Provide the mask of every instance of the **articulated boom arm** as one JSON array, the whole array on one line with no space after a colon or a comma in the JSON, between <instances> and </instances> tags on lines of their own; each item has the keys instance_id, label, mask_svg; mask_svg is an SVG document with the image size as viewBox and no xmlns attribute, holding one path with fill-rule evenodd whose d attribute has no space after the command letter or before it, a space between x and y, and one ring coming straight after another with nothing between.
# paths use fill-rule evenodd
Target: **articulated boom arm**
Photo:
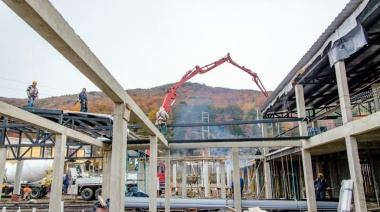
<instances>
[{"instance_id":1,"label":"articulated boom arm","mask_svg":"<svg viewBox=\"0 0 380 212\"><path fill-rule=\"evenodd\" d=\"M253 77L252 79L257 85L264 95L268 98L269 96L263 85L260 80L256 73L244 67L239 65L231 59L229 52L226 56L215 62L204 66L202 67L197 66L191 70L188 71L181 79L181 80L171 87L165 97L162 105L167 113L169 113L170 112L175 101L178 97L176 91L180 86L193 77L198 74L203 74L213 69L226 62L228 62L244 71L245 72L249 74Z\"/></svg>"}]
</instances>

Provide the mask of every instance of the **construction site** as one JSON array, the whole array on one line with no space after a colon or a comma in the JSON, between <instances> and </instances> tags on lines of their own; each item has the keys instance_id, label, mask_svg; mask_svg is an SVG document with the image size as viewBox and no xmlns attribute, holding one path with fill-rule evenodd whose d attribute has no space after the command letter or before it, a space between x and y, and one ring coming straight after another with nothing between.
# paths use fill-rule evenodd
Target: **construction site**
<instances>
[{"instance_id":1,"label":"construction site","mask_svg":"<svg viewBox=\"0 0 380 212\"><path fill-rule=\"evenodd\" d=\"M49 1L34 1L2 0L5 4L115 103L113 114L101 114L64 110L57 110L27 107L16 107L0 101L0 178L3 186L0 207L4 211L84 211L104 212L137 211L356 211L380 211L380 4L378 0L351 0L289 72L274 91L267 91L257 73L241 65L229 54L205 66L197 66L188 72L167 91L160 111L170 116L172 108L176 106L177 89L196 75L206 73L225 63L230 63L237 69L249 75L266 100L259 108L257 119L225 122L210 122L209 111L203 111L198 123L166 123L166 118L157 115L157 122L153 123L97 57ZM259 132L258 136L246 138L228 138L211 136L211 128L215 126L236 126L248 125L255 126ZM166 135L175 128L199 127L201 139L168 139ZM39 203L22 201L24 187L31 188L30 196ZM181 154L176 152L190 149L198 152L192 155ZM132 130L138 127L150 136L142 136ZM71 177L70 183L63 187L62 181L66 175ZM324 183L321 192L317 185L318 180Z\"/></svg>"}]
</instances>

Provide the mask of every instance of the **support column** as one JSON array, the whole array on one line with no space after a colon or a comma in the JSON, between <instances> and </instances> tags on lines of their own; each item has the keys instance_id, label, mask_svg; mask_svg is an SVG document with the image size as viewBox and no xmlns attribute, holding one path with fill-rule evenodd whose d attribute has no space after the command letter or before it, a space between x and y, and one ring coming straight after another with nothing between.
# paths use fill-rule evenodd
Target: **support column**
<instances>
[{"instance_id":1,"label":"support column","mask_svg":"<svg viewBox=\"0 0 380 212\"><path fill-rule=\"evenodd\" d=\"M367 211L367 209L364 192L363 181L360 164L360 158L359 158L357 142L356 138L351 136L345 136L345 140L346 148L351 179L354 181L354 186L353 193L354 199L355 211ZM343 123L344 125L352 121L352 112L346 73L345 65L344 61L339 61L334 65L336 74L340 105Z\"/></svg>"},{"instance_id":2,"label":"support column","mask_svg":"<svg viewBox=\"0 0 380 212\"><path fill-rule=\"evenodd\" d=\"M260 181L259 164L255 164L256 170L256 174L255 172L256 178L256 193L258 198L260 198L260 194L261 190Z\"/></svg>"},{"instance_id":3,"label":"support column","mask_svg":"<svg viewBox=\"0 0 380 212\"><path fill-rule=\"evenodd\" d=\"M102 191L101 196L105 199L111 198L110 197L111 184L110 181L110 176L111 160L111 151L104 150L103 153L103 168L102 187Z\"/></svg>"},{"instance_id":4,"label":"support column","mask_svg":"<svg viewBox=\"0 0 380 212\"><path fill-rule=\"evenodd\" d=\"M216 167L216 183L217 187L220 187L220 165Z\"/></svg>"},{"instance_id":5,"label":"support column","mask_svg":"<svg viewBox=\"0 0 380 212\"><path fill-rule=\"evenodd\" d=\"M13 194L15 194L20 195L21 185L21 180L23 179L21 179L23 168L24 161L22 160L18 160L20 161L17 161L16 171L16 175L15 178ZM59 191L62 191L62 187L61 190Z\"/></svg>"},{"instance_id":6,"label":"support column","mask_svg":"<svg viewBox=\"0 0 380 212\"><path fill-rule=\"evenodd\" d=\"M224 161L220 161L220 165L221 181L221 197L222 199L226 199L226 184L225 169L225 163Z\"/></svg>"},{"instance_id":7,"label":"support column","mask_svg":"<svg viewBox=\"0 0 380 212\"><path fill-rule=\"evenodd\" d=\"M209 180L209 166L208 161L204 161L203 164L203 175L204 183L203 187L204 185L205 196L207 199L210 195Z\"/></svg>"},{"instance_id":8,"label":"support column","mask_svg":"<svg viewBox=\"0 0 380 212\"><path fill-rule=\"evenodd\" d=\"M145 192L145 193L147 192L145 186L145 163L144 158L139 158L138 163L138 189Z\"/></svg>"},{"instance_id":9,"label":"support column","mask_svg":"<svg viewBox=\"0 0 380 212\"><path fill-rule=\"evenodd\" d=\"M250 194L252 194L252 188L251 190L252 184L251 178L252 178L251 174L252 166L248 166L250 167L247 167L247 185L246 192Z\"/></svg>"},{"instance_id":10,"label":"support column","mask_svg":"<svg viewBox=\"0 0 380 212\"><path fill-rule=\"evenodd\" d=\"M178 195L177 182L177 165L178 164L174 163L172 165L173 168L172 173L172 178L173 180L172 185L175 189L174 188L175 195Z\"/></svg>"},{"instance_id":11,"label":"support column","mask_svg":"<svg viewBox=\"0 0 380 212\"><path fill-rule=\"evenodd\" d=\"M5 173L5 166L7 154L7 148L5 148L1 147L0 150L0 185L4 184L3 183L3 181ZM0 195L0 201L1 199L1 193Z\"/></svg>"},{"instance_id":12,"label":"support column","mask_svg":"<svg viewBox=\"0 0 380 212\"><path fill-rule=\"evenodd\" d=\"M187 185L186 181L187 177L186 170L187 172L186 167L186 163L184 160L182 163L182 198L186 198L187 194L187 190L186 185Z\"/></svg>"},{"instance_id":13,"label":"support column","mask_svg":"<svg viewBox=\"0 0 380 212\"><path fill-rule=\"evenodd\" d=\"M61 207L62 191L62 184L64 168L65 154L66 144L67 138L65 134L61 134L63 135L56 135L55 149L54 158L53 174L52 178L51 191L49 205L49 212L56 212L61 211Z\"/></svg>"},{"instance_id":14,"label":"support column","mask_svg":"<svg viewBox=\"0 0 380 212\"><path fill-rule=\"evenodd\" d=\"M272 199L272 191L271 174L270 165L270 161L267 161L265 156L269 153L269 149L268 147L264 147L263 149L264 163L263 162L264 168L264 175L265 193L266 199ZM261 124L262 128L262 137L268 137L267 126L267 124L263 123Z\"/></svg>"},{"instance_id":15,"label":"support column","mask_svg":"<svg viewBox=\"0 0 380 212\"><path fill-rule=\"evenodd\" d=\"M233 148L232 149L232 155L233 169L233 173L234 191L233 189L234 195L234 202L235 210L238 211L242 211L241 191L240 187L240 183L239 164L239 149L235 147Z\"/></svg>"},{"instance_id":16,"label":"support column","mask_svg":"<svg viewBox=\"0 0 380 212\"><path fill-rule=\"evenodd\" d=\"M170 180L170 149L166 149L165 152L165 212L170 212L170 199L171 195Z\"/></svg>"},{"instance_id":17,"label":"support column","mask_svg":"<svg viewBox=\"0 0 380 212\"><path fill-rule=\"evenodd\" d=\"M158 185L157 176L157 148L158 150L157 136L150 136L150 167L149 186L149 194L148 192L149 198L149 211L154 212L157 210L157 183Z\"/></svg>"},{"instance_id":18,"label":"support column","mask_svg":"<svg viewBox=\"0 0 380 212\"><path fill-rule=\"evenodd\" d=\"M316 212L317 210L314 183L311 157L310 150L304 149L302 149L302 158L305 181L308 211L312 212ZM296 98L298 117L302 118L306 117L306 112L305 108L304 95L303 86L301 85L296 85L295 88ZM307 123L302 121L298 121L299 126L299 130L300 136L307 136ZM305 144L307 140L302 140L302 143Z\"/></svg>"},{"instance_id":19,"label":"support column","mask_svg":"<svg viewBox=\"0 0 380 212\"><path fill-rule=\"evenodd\" d=\"M229 166L227 166L227 185L230 186L232 185L232 180L231 177L232 179L231 172L231 167Z\"/></svg>"},{"instance_id":20,"label":"support column","mask_svg":"<svg viewBox=\"0 0 380 212\"><path fill-rule=\"evenodd\" d=\"M126 109L125 103L115 103L114 110L113 130L112 149L111 179L112 191L110 194L110 212L117 212L124 211L125 201L125 195L126 187L125 189L126 169L126 162L127 140L127 122L123 117L129 117L130 111Z\"/></svg>"},{"instance_id":21,"label":"support column","mask_svg":"<svg viewBox=\"0 0 380 212\"><path fill-rule=\"evenodd\" d=\"M145 166L145 182L144 182L146 193L150 192L149 191L150 185L148 181L149 181L150 177L150 169L151 165L150 163L146 163Z\"/></svg>"}]
</instances>

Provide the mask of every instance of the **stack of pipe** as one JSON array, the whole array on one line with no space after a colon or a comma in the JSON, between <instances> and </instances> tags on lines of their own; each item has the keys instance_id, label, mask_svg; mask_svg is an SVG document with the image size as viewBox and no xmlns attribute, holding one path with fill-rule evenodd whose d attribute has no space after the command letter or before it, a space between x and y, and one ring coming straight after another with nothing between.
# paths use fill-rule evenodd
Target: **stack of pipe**
<instances>
[{"instance_id":1,"label":"stack of pipe","mask_svg":"<svg viewBox=\"0 0 380 212\"><path fill-rule=\"evenodd\" d=\"M242 200L242 208L246 209L247 208L258 207L264 210L307 210L307 205L306 200L246 200ZM173 198L169 200L172 209L186 209L190 208L205 209L224 209L228 206L229 207L234 207L234 200L212 199L177 199ZM149 198L127 197L125 203L125 208L149 208ZM336 211L338 206L338 202L330 201L317 201L317 207L318 211ZM157 198L157 208L165 208L165 198Z\"/></svg>"}]
</instances>

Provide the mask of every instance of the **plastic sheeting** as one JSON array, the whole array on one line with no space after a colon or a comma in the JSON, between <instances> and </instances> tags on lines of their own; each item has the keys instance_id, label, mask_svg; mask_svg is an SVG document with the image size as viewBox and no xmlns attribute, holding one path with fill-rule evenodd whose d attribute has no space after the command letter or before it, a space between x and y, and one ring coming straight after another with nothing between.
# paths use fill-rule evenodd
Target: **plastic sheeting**
<instances>
[{"instance_id":1,"label":"plastic sheeting","mask_svg":"<svg viewBox=\"0 0 380 212\"><path fill-rule=\"evenodd\" d=\"M360 24L357 24L357 26L344 36L334 42L331 48L328 52L329 61L331 67L337 62L344 59L348 58L353 54L359 50L364 46L368 44L367 35L367 34L364 29Z\"/></svg>"}]
</instances>

